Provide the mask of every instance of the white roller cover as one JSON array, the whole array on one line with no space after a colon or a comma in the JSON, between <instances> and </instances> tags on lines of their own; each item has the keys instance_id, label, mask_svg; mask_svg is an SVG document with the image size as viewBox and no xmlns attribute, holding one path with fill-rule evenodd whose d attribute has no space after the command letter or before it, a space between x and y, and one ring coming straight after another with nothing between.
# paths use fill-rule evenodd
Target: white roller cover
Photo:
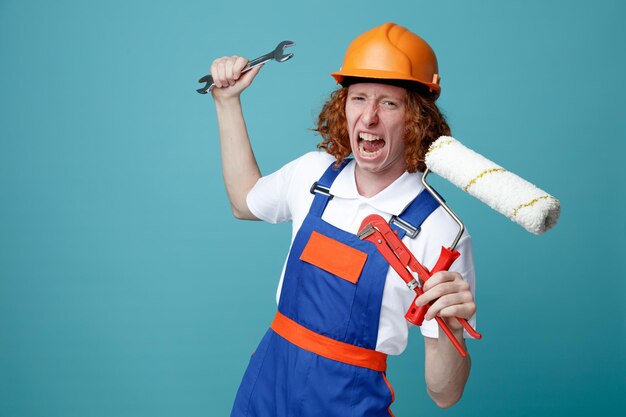
<instances>
[{"instance_id":1,"label":"white roller cover","mask_svg":"<svg viewBox=\"0 0 626 417\"><path fill-rule=\"evenodd\" d=\"M464 146L457 140L448 136L442 136L431 145L426 155L425 160L426 165L431 171L444 178L496 210L534 234L542 234L548 230L556 224L560 213L560 204L558 200L532 184Z\"/></svg>"}]
</instances>

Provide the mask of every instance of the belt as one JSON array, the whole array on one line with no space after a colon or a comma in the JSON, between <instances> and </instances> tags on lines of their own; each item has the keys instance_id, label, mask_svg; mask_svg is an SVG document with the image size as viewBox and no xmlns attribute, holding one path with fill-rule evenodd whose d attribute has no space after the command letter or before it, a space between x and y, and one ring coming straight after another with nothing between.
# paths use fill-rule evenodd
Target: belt
<instances>
[{"instance_id":1,"label":"belt","mask_svg":"<svg viewBox=\"0 0 626 417\"><path fill-rule=\"evenodd\" d=\"M339 341L319 334L305 327L285 316L278 311L270 327L275 332L282 337L293 344L303 349L329 359L352 365L370 369L376 371L384 372L386 369L386 361L387 355L381 352L365 348Z\"/></svg>"}]
</instances>

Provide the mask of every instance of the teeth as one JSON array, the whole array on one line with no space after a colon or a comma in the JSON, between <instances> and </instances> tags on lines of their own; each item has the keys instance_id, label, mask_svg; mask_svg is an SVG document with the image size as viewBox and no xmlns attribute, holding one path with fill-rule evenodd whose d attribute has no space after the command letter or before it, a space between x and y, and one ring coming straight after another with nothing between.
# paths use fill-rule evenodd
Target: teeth
<instances>
[{"instance_id":1,"label":"teeth","mask_svg":"<svg viewBox=\"0 0 626 417\"><path fill-rule=\"evenodd\" d=\"M363 155L367 157L373 157L381 153L382 151L382 149L379 150L374 152L369 152L364 150L364 146L362 141L359 145L359 152Z\"/></svg>"},{"instance_id":2,"label":"teeth","mask_svg":"<svg viewBox=\"0 0 626 417\"><path fill-rule=\"evenodd\" d=\"M369 133L360 133L359 136L359 138L367 141L374 141L380 139L380 137Z\"/></svg>"}]
</instances>

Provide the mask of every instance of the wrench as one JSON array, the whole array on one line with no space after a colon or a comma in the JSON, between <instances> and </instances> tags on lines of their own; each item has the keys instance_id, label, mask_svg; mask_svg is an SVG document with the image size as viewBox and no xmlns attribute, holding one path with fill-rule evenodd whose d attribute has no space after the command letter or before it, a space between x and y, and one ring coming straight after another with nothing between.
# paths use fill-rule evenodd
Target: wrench
<instances>
[{"instance_id":1,"label":"wrench","mask_svg":"<svg viewBox=\"0 0 626 417\"><path fill-rule=\"evenodd\" d=\"M251 61L243 68L241 72L246 72L273 59L280 63L288 60L293 57L293 53L287 54L284 53L284 49L295 45L295 43L291 41L281 41L274 50L266 54ZM201 78L198 82L207 84L203 87L195 91L201 94L205 94L212 89L215 85L213 77L209 74Z\"/></svg>"}]
</instances>

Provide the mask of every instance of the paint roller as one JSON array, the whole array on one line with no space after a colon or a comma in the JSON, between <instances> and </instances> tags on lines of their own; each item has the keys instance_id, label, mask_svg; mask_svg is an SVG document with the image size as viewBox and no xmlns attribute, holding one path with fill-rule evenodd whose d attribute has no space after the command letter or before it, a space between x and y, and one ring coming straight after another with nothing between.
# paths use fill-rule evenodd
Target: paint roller
<instances>
[{"instance_id":1,"label":"paint roller","mask_svg":"<svg viewBox=\"0 0 626 417\"><path fill-rule=\"evenodd\" d=\"M459 231L449 248L443 247L439 260L428 274L422 273L426 278L437 271L448 270L451 265L459 254L455 249L465 229L464 225L433 188L426 181L427 175L432 171L486 204L534 234L543 234L557 223L560 213L560 204L558 200L529 182L505 169L463 145L457 140L448 136L442 136L431 144L425 156L426 168L422 177L422 182L425 188L440 204L443 209L448 212L459 226ZM416 325L421 325L429 305L418 307L414 301L405 316L407 320ZM471 336L480 338L480 334L474 331ZM460 353L464 356L464 351L457 346Z\"/></svg>"},{"instance_id":2,"label":"paint roller","mask_svg":"<svg viewBox=\"0 0 626 417\"><path fill-rule=\"evenodd\" d=\"M491 161L474 151L466 147L457 140L449 136L440 136L429 148L425 157L426 168L422 181L433 196L438 197L427 184L425 180L430 170L476 198L520 225L530 232L538 235L544 233L556 224L560 214L560 204L557 199L534 185ZM459 222L457 217L443 204L441 205Z\"/></svg>"}]
</instances>

